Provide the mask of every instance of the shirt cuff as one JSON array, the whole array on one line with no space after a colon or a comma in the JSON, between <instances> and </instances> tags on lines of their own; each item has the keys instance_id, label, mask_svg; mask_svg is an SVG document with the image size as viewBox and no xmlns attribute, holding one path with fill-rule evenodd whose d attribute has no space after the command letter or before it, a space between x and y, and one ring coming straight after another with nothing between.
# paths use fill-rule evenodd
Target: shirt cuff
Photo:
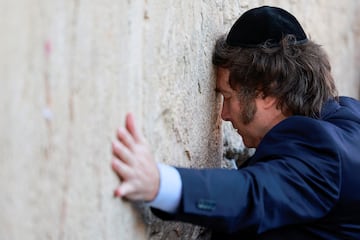
<instances>
[{"instance_id":1,"label":"shirt cuff","mask_svg":"<svg viewBox=\"0 0 360 240\"><path fill-rule=\"evenodd\" d=\"M169 213L175 213L179 206L181 197L182 189L182 183L180 175L176 168L164 164L158 163L158 167L160 174L160 182L159 191L157 195L153 201L145 203L151 207L156 208Z\"/></svg>"}]
</instances>

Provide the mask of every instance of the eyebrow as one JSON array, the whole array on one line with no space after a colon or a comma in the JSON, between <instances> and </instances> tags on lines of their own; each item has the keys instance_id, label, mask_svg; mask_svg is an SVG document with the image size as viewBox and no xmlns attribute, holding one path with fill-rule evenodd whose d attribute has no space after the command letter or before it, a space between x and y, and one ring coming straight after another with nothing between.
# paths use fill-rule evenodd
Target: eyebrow
<instances>
[{"instance_id":1,"label":"eyebrow","mask_svg":"<svg viewBox=\"0 0 360 240\"><path fill-rule=\"evenodd\" d=\"M229 91L227 90L225 90L221 88L215 87L214 91L217 93L224 94L225 93L229 93Z\"/></svg>"},{"instance_id":2,"label":"eyebrow","mask_svg":"<svg viewBox=\"0 0 360 240\"><path fill-rule=\"evenodd\" d=\"M221 91L221 89L217 87L214 89L215 92L220 93Z\"/></svg>"}]
</instances>

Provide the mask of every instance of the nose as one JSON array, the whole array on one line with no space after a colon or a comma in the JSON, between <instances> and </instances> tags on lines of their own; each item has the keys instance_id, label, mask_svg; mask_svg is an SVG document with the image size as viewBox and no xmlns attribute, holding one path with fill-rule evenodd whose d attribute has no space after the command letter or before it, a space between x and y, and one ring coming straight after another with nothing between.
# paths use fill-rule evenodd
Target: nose
<instances>
[{"instance_id":1,"label":"nose","mask_svg":"<svg viewBox=\"0 0 360 240\"><path fill-rule=\"evenodd\" d=\"M228 107L227 108L226 104L223 103L221 111L221 118L225 121L230 121L230 116L229 112L230 114Z\"/></svg>"}]
</instances>

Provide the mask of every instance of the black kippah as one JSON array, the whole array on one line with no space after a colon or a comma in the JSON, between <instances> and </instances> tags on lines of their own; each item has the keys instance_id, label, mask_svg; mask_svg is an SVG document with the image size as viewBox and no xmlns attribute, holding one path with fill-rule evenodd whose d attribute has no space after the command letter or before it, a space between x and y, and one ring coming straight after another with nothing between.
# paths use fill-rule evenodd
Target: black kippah
<instances>
[{"instance_id":1,"label":"black kippah","mask_svg":"<svg viewBox=\"0 0 360 240\"><path fill-rule=\"evenodd\" d=\"M267 46L274 47L279 46L280 41L287 35L292 34L295 38L294 44L300 44L307 41L307 37L300 24L294 16L288 12L280 8L274 7L265 6L257 8L251 9L242 14L232 27L227 37L226 42L229 45L235 47L240 47L249 48L258 47L266 43Z\"/></svg>"}]
</instances>

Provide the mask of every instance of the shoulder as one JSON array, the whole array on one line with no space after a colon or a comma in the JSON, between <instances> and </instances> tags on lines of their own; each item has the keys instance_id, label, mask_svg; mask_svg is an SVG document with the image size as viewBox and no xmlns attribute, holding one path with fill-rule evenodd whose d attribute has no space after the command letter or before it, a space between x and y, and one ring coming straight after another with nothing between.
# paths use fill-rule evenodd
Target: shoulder
<instances>
[{"instance_id":1,"label":"shoulder","mask_svg":"<svg viewBox=\"0 0 360 240\"><path fill-rule=\"evenodd\" d=\"M317 158L326 158L339 159L339 142L342 138L337 137L338 134L336 126L325 121L301 116L293 116L285 119L270 130L263 138L256 151L255 158L259 161L266 161L281 158L295 158L305 160Z\"/></svg>"},{"instance_id":2,"label":"shoulder","mask_svg":"<svg viewBox=\"0 0 360 240\"><path fill-rule=\"evenodd\" d=\"M317 141L323 138L327 138L327 141L332 141L328 137L334 133L336 126L323 120L317 119L301 116L292 116L285 119L278 124L270 130L264 138L265 141L270 140L272 141L277 140L296 140L308 142L312 142Z\"/></svg>"},{"instance_id":3,"label":"shoulder","mask_svg":"<svg viewBox=\"0 0 360 240\"><path fill-rule=\"evenodd\" d=\"M357 128L357 131L360 131L360 103L358 100L348 97L339 97L339 102L331 101L325 105L321 118L325 121L336 125L341 128Z\"/></svg>"},{"instance_id":4,"label":"shoulder","mask_svg":"<svg viewBox=\"0 0 360 240\"><path fill-rule=\"evenodd\" d=\"M357 100L353 98L349 97L346 97L342 96L344 97L339 97L339 104L340 106L345 108L349 110L350 112L358 117L360 116L360 101Z\"/></svg>"}]
</instances>

